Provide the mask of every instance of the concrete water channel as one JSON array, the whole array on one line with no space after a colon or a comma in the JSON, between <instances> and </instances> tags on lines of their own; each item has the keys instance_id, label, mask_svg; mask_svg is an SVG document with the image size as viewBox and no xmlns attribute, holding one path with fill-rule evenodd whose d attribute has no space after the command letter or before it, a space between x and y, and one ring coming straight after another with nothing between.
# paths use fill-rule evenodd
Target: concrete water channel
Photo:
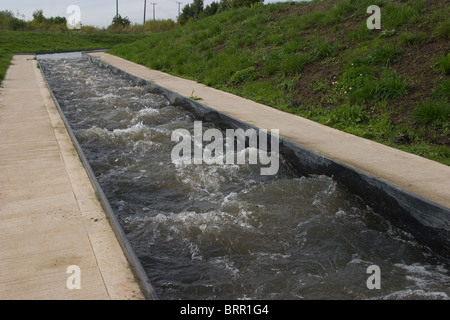
<instances>
[{"instance_id":1,"label":"concrete water channel","mask_svg":"<svg viewBox=\"0 0 450 320\"><path fill-rule=\"evenodd\" d=\"M448 167L407 155L318 125L295 119L305 126L294 128L292 122L277 121L282 118L292 119L290 115L276 113L274 118L265 107L246 101L238 106L244 115L235 116L236 99L227 93L225 103L231 105L231 113L210 106L209 92L185 82L185 87L205 100L195 101L150 81L141 67L98 52L103 59L118 65L120 69L92 55L63 56L56 59L46 56L38 56L39 63L51 90L105 207L111 210L119 238L124 237L123 245L133 263L135 272L144 272L151 285L146 289L163 299L432 299L450 297L449 244L450 212L444 187L448 184ZM170 156L175 143L171 138L172 133L181 128L194 133L195 121L202 121L204 129L279 129L281 138L279 143L280 167L276 175L261 176L259 165L191 164L173 163ZM415 166L436 179L433 188L445 196L417 194L379 177L385 175L382 161L390 161L394 167ZM327 145L326 135L337 135L344 145L329 147L340 152L331 157L289 138L297 133ZM374 175L362 161L353 166L341 157L342 150L348 155L362 153L368 145L372 149L387 151L377 153L379 175ZM368 288L368 269L372 265L379 267L381 288ZM403 176L399 177L397 172L392 181L410 181L413 187L422 183ZM314 134L316 130L326 133L321 135ZM134 74L121 70L129 68Z\"/></svg>"}]
</instances>

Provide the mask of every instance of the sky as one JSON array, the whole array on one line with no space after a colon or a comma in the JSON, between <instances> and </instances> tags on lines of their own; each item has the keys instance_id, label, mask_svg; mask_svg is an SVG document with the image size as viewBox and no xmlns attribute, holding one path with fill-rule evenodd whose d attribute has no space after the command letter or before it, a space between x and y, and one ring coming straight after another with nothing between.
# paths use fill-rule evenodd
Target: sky
<instances>
[{"instance_id":1,"label":"sky","mask_svg":"<svg viewBox=\"0 0 450 320\"><path fill-rule=\"evenodd\" d=\"M116 0L12 0L0 0L0 10L7 10L12 11L15 15L20 14L21 19L31 20L33 12L38 9L42 9L45 17L63 16L67 18L71 15L66 13L67 9L70 5L76 5L80 7L81 11L81 21L83 25L87 25L99 27L106 27L111 24L112 20L116 13ZM178 13L178 6L177 2L181 2L181 10L184 6L193 2L193 0L147 0L146 20L153 20L153 5L150 3L156 3L155 7L155 19L172 19L176 20ZM118 0L119 4L119 14L123 17L128 17L134 23L142 24L144 12L144 0ZM205 7L215 0L204 0ZM282 0L265 0L264 3L277 2Z\"/></svg>"}]
</instances>

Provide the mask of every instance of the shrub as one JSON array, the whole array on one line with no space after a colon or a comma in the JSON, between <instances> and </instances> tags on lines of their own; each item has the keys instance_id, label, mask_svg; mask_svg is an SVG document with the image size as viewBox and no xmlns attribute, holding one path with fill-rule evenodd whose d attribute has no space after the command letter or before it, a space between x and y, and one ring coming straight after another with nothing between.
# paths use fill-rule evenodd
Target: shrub
<instances>
[{"instance_id":1,"label":"shrub","mask_svg":"<svg viewBox=\"0 0 450 320\"><path fill-rule=\"evenodd\" d=\"M131 24L131 22L128 17L123 17L120 15L118 15L113 17L111 25L107 28L110 29L118 27L121 28L126 28L130 26Z\"/></svg>"}]
</instances>

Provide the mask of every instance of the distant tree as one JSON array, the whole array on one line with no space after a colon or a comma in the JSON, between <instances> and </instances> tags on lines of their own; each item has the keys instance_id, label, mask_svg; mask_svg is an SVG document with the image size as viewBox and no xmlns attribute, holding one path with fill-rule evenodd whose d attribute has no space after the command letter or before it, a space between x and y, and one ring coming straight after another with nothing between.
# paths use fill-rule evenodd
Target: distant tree
<instances>
[{"instance_id":1,"label":"distant tree","mask_svg":"<svg viewBox=\"0 0 450 320\"><path fill-rule=\"evenodd\" d=\"M194 0L194 2L183 7L182 11L178 20L181 24L185 24L189 21L196 20L200 19L204 9L204 1L202 0Z\"/></svg>"},{"instance_id":2,"label":"distant tree","mask_svg":"<svg viewBox=\"0 0 450 320\"><path fill-rule=\"evenodd\" d=\"M19 30L44 30L63 31L67 31L67 18L59 16L54 17L46 18L42 9L39 9L34 11L32 15L34 20L30 21L24 21L25 16L20 14L21 13L17 11L16 17L11 11L0 11L0 29Z\"/></svg>"},{"instance_id":3,"label":"distant tree","mask_svg":"<svg viewBox=\"0 0 450 320\"><path fill-rule=\"evenodd\" d=\"M23 20L16 18L14 18L10 20L8 26L9 24L9 29L16 31L21 30L25 30L26 28L26 22Z\"/></svg>"},{"instance_id":4,"label":"distant tree","mask_svg":"<svg viewBox=\"0 0 450 320\"><path fill-rule=\"evenodd\" d=\"M183 24L187 23L190 18L193 17L193 13L192 10L191 5L187 4L189 5L184 6L180 15L178 18L178 22L181 24Z\"/></svg>"},{"instance_id":5,"label":"distant tree","mask_svg":"<svg viewBox=\"0 0 450 320\"><path fill-rule=\"evenodd\" d=\"M43 10L41 9L37 9L39 10L35 10L32 15L33 17L33 22L38 24L42 24L46 22L46 19L43 13Z\"/></svg>"},{"instance_id":6,"label":"distant tree","mask_svg":"<svg viewBox=\"0 0 450 320\"><path fill-rule=\"evenodd\" d=\"M262 4L265 0L220 0L220 2L215 1L205 7L204 6L204 0L194 0L194 2L185 6L180 14L178 21L180 24L184 24L190 21L194 21L229 9L247 6L248 7L258 3Z\"/></svg>"},{"instance_id":7,"label":"distant tree","mask_svg":"<svg viewBox=\"0 0 450 320\"><path fill-rule=\"evenodd\" d=\"M53 25L67 24L67 19L65 17L55 16L57 17L52 17L48 19L47 20Z\"/></svg>"},{"instance_id":8,"label":"distant tree","mask_svg":"<svg viewBox=\"0 0 450 320\"><path fill-rule=\"evenodd\" d=\"M257 3L262 3L265 1L263 0L232 0L231 3L231 4L233 8L244 7L244 6L249 7Z\"/></svg>"},{"instance_id":9,"label":"distant tree","mask_svg":"<svg viewBox=\"0 0 450 320\"><path fill-rule=\"evenodd\" d=\"M4 10L0 11L0 21L8 19L14 18L14 15L12 11L7 10Z\"/></svg>"},{"instance_id":10,"label":"distant tree","mask_svg":"<svg viewBox=\"0 0 450 320\"><path fill-rule=\"evenodd\" d=\"M9 27L10 21L15 18L13 13L10 11L6 10L2 10L1 12L0 10L0 27L3 29L8 29Z\"/></svg>"},{"instance_id":11,"label":"distant tree","mask_svg":"<svg viewBox=\"0 0 450 320\"><path fill-rule=\"evenodd\" d=\"M119 16L114 16L112 23L110 27L114 27L116 26L123 27L123 28L127 27L131 25L131 22L128 17L126 17L122 18L121 15L117 15Z\"/></svg>"},{"instance_id":12,"label":"distant tree","mask_svg":"<svg viewBox=\"0 0 450 320\"><path fill-rule=\"evenodd\" d=\"M26 23L24 20L19 19L15 17L12 11L4 10L5 11L0 11L0 28L2 29L17 30L21 30L25 29Z\"/></svg>"},{"instance_id":13,"label":"distant tree","mask_svg":"<svg viewBox=\"0 0 450 320\"><path fill-rule=\"evenodd\" d=\"M203 12L204 8L204 1L202 0L194 0L194 1L191 6L192 7L193 17L195 19L199 19L202 12Z\"/></svg>"},{"instance_id":14,"label":"distant tree","mask_svg":"<svg viewBox=\"0 0 450 320\"><path fill-rule=\"evenodd\" d=\"M206 6L203 11L201 15L202 19L204 17L210 16L216 14L219 10L220 5L219 2L215 2L215 1L208 5Z\"/></svg>"},{"instance_id":15,"label":"distant tree","mask_svg":"<svg viewBox=\"0 0 450 320\"><path fill-rule=\"evenodd\" d=\"M249 7L255 4L264 2L264 0L221 0L220 5L220 11L226 10L227 9L234 8L245 7L243 6Z\"/></svg>"}]
</instances>

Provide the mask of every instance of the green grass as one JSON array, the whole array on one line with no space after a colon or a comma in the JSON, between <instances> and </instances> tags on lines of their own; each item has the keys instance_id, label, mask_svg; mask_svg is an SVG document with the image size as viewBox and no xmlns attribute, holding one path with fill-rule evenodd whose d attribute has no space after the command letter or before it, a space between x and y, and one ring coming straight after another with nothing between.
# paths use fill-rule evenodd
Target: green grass
<instances>
[{"instance_id":1,"label":"green grass","mask_svg":"<svg viewBox=\"0 0 450 320\"><path fill-rule=\"evenodd\" d=\"M175 75L194 80L357 135L448 164L449 149L445 120L431 121L435 125L427 125L419 116L418 101L430 99L439 105L448 102L448 54L446 42L448 31L447 7L433 7L425 1L394 2L386 0L348 0L336 1L336 5L322 9L315 5L329 2L317 0L311 3L278 3L252 8L242 8L221 13L164 33L153 35L130 44L123 44L113 47L110 53ZM370 30L366 27L367 7L373 4L382 7L382 30ZM419 56L422 48L433 42L441 42L441 50ZM425 72L434 72L428 79L410 75L407 69L419 67ZM410 62L402 68L397 67L412 54L421 65L410 66ZM431 91L420 91L426 86L421 82L431 80L436 84ZM410 107L398 107L406 104Z\"/></svg>"},{"instance_id":2,"label":"green grass","mask_svg":"<svg viewBox=\"0 0 450 320\"><path fill-rule=\"evenodd\" d=\"M446 165L450 166L450 149L444 146L432 145L428 144L423 141L421 141L407 146L399 144L392 144L391 146L407 152L409 152L423 157L430 158L436 161Z\"/></svg>"},{"instance_id":3,"label":"green grass","mask_svg":"<svg viewBox=\"0 0 450 320\"><path fill-rule=\"evenodd\" d=\"M363 61L368 64L377 66L381 66L385 67L399 59L401 51L398 47L391 43L387 44L381 45L372 49L365 59Z\"/></svg>"},{"instance_id":4,"label":"green grass","mask_svg":"<svg viewBox=\"0 0 450 320\"><path fill-rule=\"evenodd\" d=\"M450 79L445 79L447 80L442 81L442 83L438 84L433 91L433 97L435 98L449 101L450 99Z\"/></svg>"},{"instance_id":5,"label":"green grass","mask_svg":"<svg viewBox=\"0 0 450 320\"><path fill-rule=\"evenodd\" d=\"M442 73L446 75L450 75L450 53L446 54L448 55L443 55L436 59L434 66L434 67Z\"/></svg>"},{"instance_id":6,"label":"green grass","mask_svg":"<svg viewBox=\"0 0 450 320\"><path fill-rule=\"evenodd\" d=\"M327 122L329 124L335 125L335 126L340 128L353 127L358 126L359 124L368 122L370 118L365 109L366 108L356 105L345 104L334 110L332 113L331 113Z\"/></svg>"},{"instance_id":7,"label":"green grass","mask_svg":"<svg viewBox=\"0 0 450 320\"><path fill-rule=\"evenodd\" d=\"M445 127L449 128L450 120L450 104L445 102L439 101L435 101L430 99L425 101L418 103L413 111L413 116L415 120L419 122L429 126L440 127Z\"/></svg>"},{"instance_id":8,"label":"green grass","mask_svg":"<svg viewBox=\"0 0 450 320\"><path fill-rule=\"evenodd\" d=\"M113 34L105 32L94 33L74 32L59 32L41 31L37 32L31 31L18 31L0 30L0 82L2 81L9 66L11 59L13 53L31 53L51 51L59 51L82 50L110 48L121 43L130 43L147 36L144 34Z\"/></svg>"},{"instance_id":9,"label":"green grass","mask_svg":"<svg viewBox=\"0 0 450 320\"><path fill-rule=\"evenodd\" d=\"M418 21L423 7L425 2L418 0L420 1L413 1L405 5L393 2L387 4L383 10L382 17L382 23L384 28L388 30L397 28L401 26L401 25L414 23Z\"/></svg>"},{"instance_id":10,"label":"green grass","mask_svg":"<svg viewBox=\"0 0 450 320\"><path fill-rule=\"evenodd\" d=\"M245 81L252 81L256 80L259 76L258 72L257 72L253 66L252 66L245 68L236 72L230 79L231 83L237 84L241 83Z\"/></svg>"},{"instance_id":11,"label":"green grass","mask_svg":"<svg viewBox=\"0 0 450 320\"><path fill-rule=\"evenodd\" d=\"M425 44L428 38L427 34L423 32L415 32L417 33L410 32L406 32L400 35L400 40L401 44L408 46L412 46L414 45L421 46Z\"/></svg>"},{"instance_id":12,"label":"green grass","mask_svg":"<svg viewBox=\"0 0 450 320\"><path fill-rule=\"evenodd\" d=\"M436 23L436 25L433 31L433 36L444 39L449 39L450 37L450 19L449 21L448 16L450 13L450 8L448 5L445 10L441 10L438 12L434 12L430 17L430 21L434 23Z\"/></svg>"},{"instance_id":13,"label":"green grass","mask_svg":"<svg viewBox=\"0 0 450 320\"><path fill-rule=\"evenodd\" d=\"M326 39L320 38L316 38L318 39L314 39L311 45L311 49L310 53L311 61L316 61L314 60L323 59L332 56L337 55L338 51L339 44L337 43L332 42Z\"/></svg>"},{"instance_id":14,"label":"green grass","mask_svg":"<svg viewBox=\"0 0 450 320\"><path fill-rule=\"evenodd\" d=\"M349 100L356 103L361 103L365 102L367 103L381 101L392 101L406 94L408 90L409 85L407 80L400 77L392 70L385 70L381 76L374 80L366 82L359 88L356 88L349 93Z\"/></svg>"},{"instance_id":15,"label":"green grass","mask_svg":"<svg viewBox=\"0 0 450 320\"><path fill-rule=\"evenodd\" d=\"M313 60L309 55L302 53L298 53L300 54L293 54L289 55L289 57L282 56L280 59L279 65L278 66L274 66L276 71L279 67L279 71L283 73L285 75L290 75L298 73L302 70L304 66L306 66L309 62Z\"/></svg>"},{"instance_id":16,"label":"green grass","mask_svg":"<svg viewBox=\"0 0 450 320\"><path fill-rule=\"evenodd\" d=\"M12 54L9 52L0 48L0 83L1 83L3 79L10 64L10 62L12 58Z\"/></svg>"}]
</instances>

